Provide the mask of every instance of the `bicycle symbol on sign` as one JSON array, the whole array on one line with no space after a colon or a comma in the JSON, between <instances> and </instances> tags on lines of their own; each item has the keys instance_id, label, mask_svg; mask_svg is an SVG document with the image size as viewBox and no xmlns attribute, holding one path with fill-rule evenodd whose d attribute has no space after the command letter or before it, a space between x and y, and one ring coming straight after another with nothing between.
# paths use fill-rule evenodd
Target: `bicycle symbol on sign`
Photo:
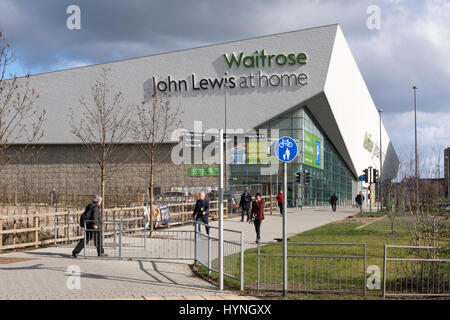
<instances>
[{"instance_id":1,"label":"bicycle symbol on sign","mask_svg":"<svg viewBox=\"0 0 450 320\"><path fill-rule=\"evenodd\" d=\"M283 139L282 140L279 144L280 149L281 148L284 148L286 146L287 148L291 148L293 145L292 141Z\"/></svg>"}]
</instances>

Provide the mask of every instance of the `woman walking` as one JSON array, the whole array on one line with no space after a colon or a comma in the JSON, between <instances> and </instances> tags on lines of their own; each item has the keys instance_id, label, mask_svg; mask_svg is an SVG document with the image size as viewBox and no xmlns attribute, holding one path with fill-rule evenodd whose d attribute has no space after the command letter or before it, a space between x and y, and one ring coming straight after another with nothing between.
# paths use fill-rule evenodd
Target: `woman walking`
<instances>
[{"instance_id":1,"label":"woman walking","mask_svg":"<svg viewBox=\"0 0 450 320\"><path fill-rule=\"evenodd\" d=\"M261 196L258 192L255 197L255 199L252 203L252 205L250 215L250 223L252 222L254 223L257 239L256 237L256 242L259 242L260 238L260 233L261 223L264 218L264 209L265 201L261 199Z\"/></svg>"},{"instance_id":2,"label":"woman walking","mask_svg":"<svg viewBox=\"0 0 450 320\"><path fill-rule=\"evenodd\" d=\"M276 197L276 202L278 205L280 210L280 214L282 217L284 213L284 209L283 202L284 200L283 191L281 188L277 196Z\"/></svg>"}]
</instances>

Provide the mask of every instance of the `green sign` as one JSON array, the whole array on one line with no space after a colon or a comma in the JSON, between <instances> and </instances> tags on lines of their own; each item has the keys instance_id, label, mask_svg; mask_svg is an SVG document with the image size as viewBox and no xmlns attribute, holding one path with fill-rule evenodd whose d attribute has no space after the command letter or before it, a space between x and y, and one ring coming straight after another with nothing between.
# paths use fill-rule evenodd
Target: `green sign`
<instances>
[{"instance_id":1,"label":"green sign","mask_svg":"<svg viewBox=\"0 0 450 320\"><path fill-rule=\"evenodd\" d=\"M321 140L317 137L306 131L304 131L304 160L306 165L309 165L317 168L321 168Z\"/></svg>"},{"instance_id":2,"label":"green sign","mask_svg":"<svg viewBox=\"0 0 450 320\"><path fill-rule=\"evenodd\" d=\"M233 53L229 55L224 54L225 61L230 69L234 64L238 69L241 65L247 68L251 68L270 67L273 65L283 66L287 64L288 65L294 65L296 64L303 65L307 63L307 55L303 52L295 54L296 53L282 54L268 54L266 55L264 50L261 50L261 52L255 51L254 55L244 55L243 51L238 54Z\"/></svg>"},{"instance_id":3,"label":"green sign","mask_svg":"<svg viewBox=\"0 0 450 320\"><path fill-rule=\"evenodd\" d=\"M270 159L269 158L267 154L268 144L267 146L267 141L261 141L259 142L248 142L247 145L247 164L268 164Z\"/></svg>"},{"instance_id":4,"label":"green sign","mask_svg":"<svg viewBox=\"0 0 450 320\"><path fill-rule=\"evenodd\" d=\"M370 152L372 152L374 144L374 143L371 139L370 140L371 136L367 131L365 134L363 145L364 148Z\"/></svg>"},{"instance_id":5,"label":"green sign","mask_svg":"<svg viewBox=\"0 0 450 320\"><path fill-rule=\"evenodd\" d=\"M188 171L188 176L191 177L196 177L215 176L219 176L219 168L189 168Z\"/></svg>"}]
</instances>

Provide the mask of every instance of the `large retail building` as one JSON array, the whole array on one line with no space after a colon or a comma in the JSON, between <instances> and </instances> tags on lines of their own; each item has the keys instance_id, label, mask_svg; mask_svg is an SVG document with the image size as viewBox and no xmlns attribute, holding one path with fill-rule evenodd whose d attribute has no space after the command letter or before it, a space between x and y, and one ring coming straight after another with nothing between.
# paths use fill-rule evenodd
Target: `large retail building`
<instances>
[{"instance_id":1,"label":"large retail building","mask_svg":"<svg viewBox=\"0 0 450 320\"><path fill-rule=\"evenodd\" d=\"M276 137L289 136L298 141L300 154L288 167L289 199L294 200L300 197L299 187L295 180L295 173L304 169L310 173L311 181L304 189L304 204L326 203L334 191L340 200L352 201L360 188L368 185L358 182L358 176L369 166L380 169L380 143L382 159L382 180L396 178L399 163L396 153L365 83L342 32L338 24L319 27L125 60L35 75L31 76L31 86L41 95L37 103L45 109L47 119L44 126L44 136L39 142L40 152L27 161L18 160L5 167L1 176L2 188L9 188L10 182L17 188L26 185L31 189L43 192L54 186L61 193L89 194L98 192L98 182L87 166L92 161L71 131L69 120L70 109L81 108L79 101L81 97L90 98L92 85L99 78L104 67L110 68L111 87L122 92L127 104L136 105L150 100L155 90L168 93L170 105L180 105L180 127L193 134L226 127L229 132L253 129L260 133L260 140L239 140L229 143L228 150L231 155L226 171L227 188L246 185L259 185L264 191L271 182L274 190L281 184L282 166L273 166L274 158L263 151ZM214 188L218 186L217 164L202 160L174 163L172 148L180 145L174 135L169 135L166 142L157 154L156 193L174 190L196 191L200 188ZM121 170L112 176L108 184L107 193L120 194L145 191L147 187L146 164L142 157L138 155L128 160ZM121 147L123 155L137 147L131 138ZM199 147L204 151L207 146L203 141Z\"/></svg>"}]
</instances>

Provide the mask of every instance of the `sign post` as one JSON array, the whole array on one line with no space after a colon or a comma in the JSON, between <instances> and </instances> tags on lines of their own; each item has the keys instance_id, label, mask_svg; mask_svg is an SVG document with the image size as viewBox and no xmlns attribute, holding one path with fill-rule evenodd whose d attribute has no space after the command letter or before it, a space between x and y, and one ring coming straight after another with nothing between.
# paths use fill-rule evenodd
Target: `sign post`
<instances>
[{"instance_id":1,"label":"sign post","mask_svg":"<svg viewBox=\"0 0 450 320\"><path fill-rule=\"evenodd\" d=\"M219 260L219 290L223 291L224 269L223 244L223 220L224 208L223 204L224 184L224 150L223 141L224 143L223 134L223 129L219 129L219 157L220 167L219 172L220 170L219 179L219 246L218 250Z\"/></svg>"},{"instance_id":2,"label":"sign post","mask_svg":"<svg viewBox=\"0 0 450 320\"><path fill-rule=\"evenodd\" d=\"M292 138L288 137L281 137L277 142L275 146L275 152L277 157L280 161L284 162L284 172L283 195L283 219L282 223L283 245L283 295L286 296L288 288L288 270L287 247L287 233L286 229L287 223L287 163L293 161L296 157L298 152L298 148L296 142Z\"/></svg>"}]
</instances>

